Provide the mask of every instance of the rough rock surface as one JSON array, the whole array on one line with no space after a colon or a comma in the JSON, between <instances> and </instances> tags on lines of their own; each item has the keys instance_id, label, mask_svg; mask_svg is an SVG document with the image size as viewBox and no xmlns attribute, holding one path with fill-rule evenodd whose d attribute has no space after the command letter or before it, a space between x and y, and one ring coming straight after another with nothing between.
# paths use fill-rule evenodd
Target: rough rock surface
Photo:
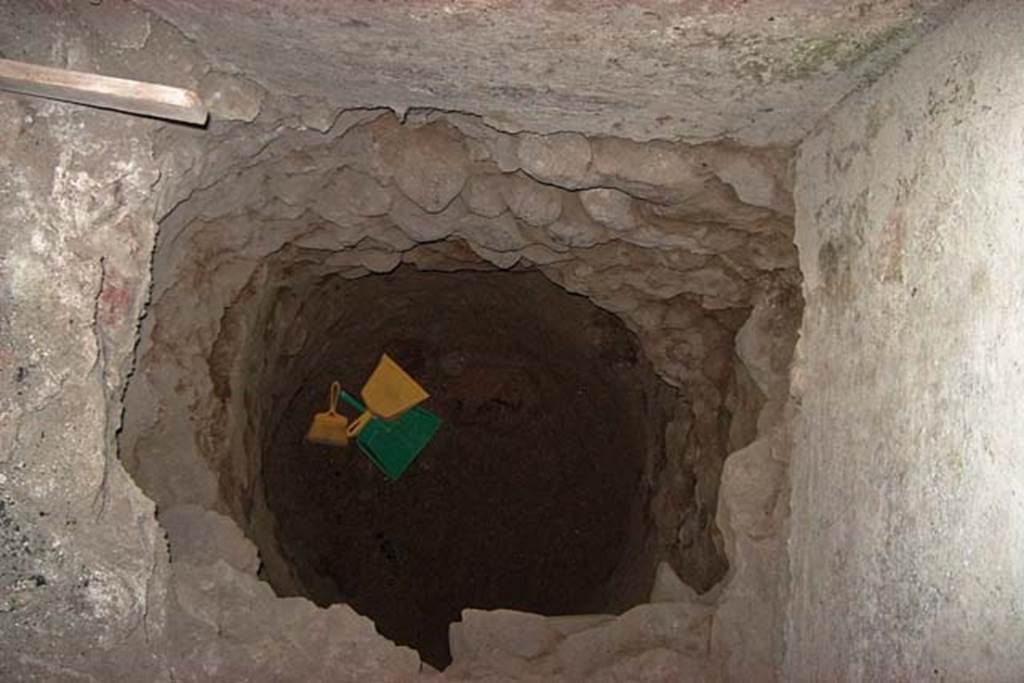
<instances>
[{"instance_id":1,"label":"rough rock surface","mask_svg":"<svg viewBox=\"0 0 1024 683\"><path fill-rule=\"evenodd\" d=\"M132 5L107 2L98 5L10 4L0 7L0 46L5 56L202 89L219 97L209 129L189 129L82 107L0 96L0 239L3 305L0 309L0 529L5 546L0 571L0 678L199 680L215 677L384 680L413 676L421 669L416 654L377 635L369 622L342 605L323 611L302 598L280 599L255 576L250 540L259 547L265 572L300 585L278 553L260 488L258 453L268 407L245 392L266 376L246 362L296 353L307 325L267 343L256 324L306 315L296 299L276 299L265 290L293 271L354 277L389 271L404 261L426 269L533 268L618 315L634 330L664 381L686 392L665 438L665 462L651 465L661 549L678 575L705 590L731 568L723 584L704 597L642 605L622 615L520 620L542 635L510 646L512 659L470 656L451 676L507 676L506 665L549 678L563 672L596 680L765 676L776 600L772 587L782 506L765 502L784 500L784 459L760 440L731 466L728 451L771 436L785 384L786 346L800 314L788 192L792 114L781 111L747 126L750 109L812 99L796 81L726 113L701 104L684 120L654 111L667 93L630 76L637 103L651 118L607 107L608 92L566 99L579 82L550 80L557 92L523 116L516 85L472 105L459 92L487 92L468 78L435 91L408 101L351 87L352 98L317 97L301 80L284 75L299 91L247 65L211 61L166 23ZM896 15L881 7L858 36L811 55L831 101L874 67L857 56L873 35L894 51L928 23L885 37ZM509 135L475 116L411 111L404 125L388 112L344 107L403 103L466 106L507 127L706 139L732 135L764 146L635 141L570 133ZM450 13L419 9L424 22L474 20L495 9L452 6ZM459 638L493 649L485 616L463 622ZM715 59L732 12L711 13L707 46ZM236 24L201 44L211 49L252 38ZM745 497L748 485L770 486L744 501L720 499L718 485ZM154 501L167 516L171 551L154 516ZM607 6L595 18L627 11L646 22L640 4L621 10ZM174 536L195 525L207 525L175 549ZM724 97L755 90L746 75ZM748 342L741 363L734 343L739 330ZM618 193L602 205L581 193ZM138 321L146 301L151 304L140 341ZM704 35L679 14L688 36ZM161 5L169 13L189 8L182 2ZM268 267L267 256L276 255L283 274ZM779 26L805 18L779 14ZM681 11L656 4L659 16ZM605 31L584 37L605 44Z\"/></svg>"},{"instance_id":2,"label":"rough rock surface","mask_svg":"<svg viewBox=\"0 0 1024 683\"><path fill-rule=\"evenodd\" d=\"M1014 2L977 3L916 48L893 73L845 105L802 146L798 165L797 226L807 305L794 376L793 488L790 550L791 597L787 614L785 677L792 680L1019 680L1024 672L1024 471L1020 398L1024 391L1024 279L1021 271L1024 170L1020 162L1024 67L1019 28L1024 24L1024 6Z\"/></svg>"},{"instance_id":3,"label":"rough rock surface","mask_svg":"<svg viewBox=\"0 0 1024 683\"><path fill-rule=\"evenodd\" d=\"M200 45L227 71L238 71L276 92L324 99L340 107L389 106L399 113L421 107L476 112L498 128L540 132L575 131L647 140L681 138L697 141L728 137L750 145L792 144L808 131L816 119L855 88L872 79L961 0L872 0L852 3L847 0L783 0L699 2L641 0L579 4L548 0L518 4L497 0L467 0L411 6L363 0L339 4L308 0L286 4L221 1L214 6L204 0L138 0L138 4L162 15Z\"/></svg>"},{"instance_id":4,"label":"rough rock surface","mask_svg":"<svg viewBox=\"0 0 1024 683\"><path fill-rule=\"evenodd\" d=\"M258 654L272 650L276 660L267 664L284 673L322 675L321 655L326 652L335 675L349 670L362 673L360 680L407 677L419 671L418 657L374 634L371 623L341 608L325 613L302 599L279 611L268 587L250 575L244 584L226 565L171 574L165 533L154 517L154 505L124 471L116 444L126 380L131 372L139 318L147 296L158 203L165 197L155 185L175 175L155 159L165 127L153 121L75 106L2 94L0 102L0 506L0 680L211 680L211 661L222 671L251 671ZM110 22L108 3L80 15L49 5L19 3L0 6L0 47L6 57L137 76L162 82L195 85L206 68L174 30L135 9ZM227 613L201 625L184 611L176 592L213 597L239 590L240 584L261 600L238 599ZM203 661L185 656L201 631ZM211 610L227 603L204 598L194 601ZM230 638L216 625L239 625ZM246 543L232 523L235 541Z\"/></svg>"},{"instance_id":5,"label":"rough rock surface","mask_svg":"<svg viewBox=\"0 0 1024 683\"><path fill-rule=\"evenodd\" d=\"M668 562L660 562L657 568L654 582L650 596L650 602L691 602L697 600L697 593L690 587L681 581Z\"/></svg>"},{"instance_id":6,"label":"rough rock surface","mask_svg":"<svg viewBox=\"0 0 1024 683\"><path fill-rule=\"evenodd\" d=\"M365 112L338 123L327 135L299 130L272 135L245 130L245 137L266 140L242 170L212 164L196 191L165 220L155 258L157 279L139 350L140 374L128 392L129 410L122 441L126 459L149 495L164 507L190 502L228 511L253 535L258 533L247 519L259 488L261 417L273 412L270 404L256 399L276 385L259 379L288 342L292 353L332 321L301 305L319 278L336 271L351 277L391 269L401 261L439 269L467 246L477 267L538 267L555 282L618 314L639 336L645 352L664 381L685 389L694 429L670 447L691 493L665 499L665 523L673 529L667 544L681 577L706 591L725 569L714 543L713 519L720 468L730 444L719 423L745 413L754 424L764 388L735 380L733 337L752 306L791 290L797 279L792 245L764 268L759 239L788 240L788 216L768 208L752 206L721 190L716 159L736 160L732 147L659 144L653 152L626 141L601 140L601 149L627 150L640 164L657 155L675 168L670 185L658 185L656 175L634 169L609 152L598 170L584 165L566 186L612 195L633 220L611 228L591 218L574 190L538 181L519 171L516 137L480 127L477 120L463 115L421 114L417 124L401 125L391 114ZM770 366L753 370L758 378L783 376L797 318L791 314L773 327L770 310L744 336L781 348ZM783 149L747 150L768 188L786 184L787 154ZM273 311L283 268L289 272L293 308ZM715 197L698 211L670 203L699 198L707 191ZM199 145L207 135L182 132L177 151ZM223 146L242 145L241 130L225 130ZM420 243L440 241L430 252L442 260L427 263ZM625 194L627 189L670 202L657 205ZM690 505L688 533L681 538L674 531ZM246 368L244 359L255 354L263 364ZM158 404L169 415L157 421L151 412ZM502 148L501 165L485 151ZM163 476L160 463L175 463ZM276 270L263 267L273 258Z\"/></svg>"},{"instance_id":7,"label":"rough rock surface","mask_svg":"<svg viewBox=\"0 0 1024 683\"><path fill-rule=\"evenodd\" d=\"M218 72L210 72L200 82L198 92L213 117L226 120L251 121L258 116L264 94L259 86L243 78Z\"/></svg>"},{"instance_id":8,"label":"rough rock surface","mask_svg":"<svg viewBox=\"0 0 1024 683\"><path fill-rule=\"evenodd\" d=\"M277 598L267 584L222 562L200 567L184 562L174 562L169 601L169 625L170 643L169 672L173 681L246 680L302 681L329 680L358 682L369 680L392 681L409 680L420 671L420 660L414 650L397 648L377 633L372 622L342 604L322 610L303 598Z\"/></svg>"},{"instance_id":9,"label":"rough rock surface","mask_svg":"<svg viewBox=\"0 0 1024 683\"><path fill-rule=\"evenodd\" d=\"M189 504L175 507L161 512L159 516L160 525L167 533L169 547L173 548L172 562L185 562L195 565L213 564L218 561L223 561L241 572L255 575L260 566L257 549L248 539L237 533L237 525L228 517L196 505Z\"/></svg>"},{"instance_id":10,"label":"rough rock surface","mask_svg":"<svg viewBox=\"0 0 1024 683\"><path fill-rule=\"evenodd\" d=\"M162 604L168 566L163 534L155 522L153 505L132 482L117 460L115 439L121 397L130 368L138 318L148 283L148 260L155 231L149 190L159 175L143 141L151 123L55 104L27 102L5 96L0 101L0 316L0 373L0 527L3 533L3 560L0 564L1 679L10 680L51 680L76 676L109 679L134 668L140 677L158 679L164 654L148 643L160 637Z\"/></svg>"},{"instance_id":11,"label":"rough rock surface","mask_svg":"<svg viewBox=\"0 0 1024 683\"><path fill-rule=\"evenodd\" d=\"M676 680L714 680L718 678L709 650L713 607L680 601L639 606L616 618L600 615L549 618L504 610L488 611L466 610L461 621L450 626L454 664L445 671L445 678L456 680L664 680L666 676Z\"/></svg>"},{"instance_id":12,"label":"rough rock surface","mask_svg":"<svg viewBox=\"0 0 1024 683\"><path fill-rule=\"evenodd\" d=\"M686 392L665 438L665 459L652 459L649 472L661 556L697 590L708 590L726 571L725 557L759 543L758 561L740 555L726 586L699 602L675 586L667 603L707 611L721 595L731 611L720 626L708 621L703 637L715 651L691 652L672 636L629 644L632 634L659 628L660 612L639 611L609 631L594 632L591 647L616 653L593 665L620 672L638 648L650 651L636 666L670 666L742 677L774 667L775 583L781 512L732 512L742 525L751 515L770 514L755 530L745 526L718 538L729 517L714 518L725 455L775 426L787 387L785 377L800 309L788 204L778 196L789 183L786 149L746 149L747 163L737 172L739 152L733 145L658 144L650 149L630 141L559 135L514 136L489 128L471 116L422 112L404 125L385 111L348 112L325 134L267 124L214 130L220 148L236 150L243 167L226 155L203 155L207 134L178 131L168 170L191 158L194 176L164 202L176 209L163 221L150 314L146 318L122 441L124 457L146 492L165 508L189 503L230 514L260 549L265 572L280 594L308 594L333 590L284 560L262 490L259 451L276 410L267 398L281 381L268 367L293 375L296 354L333 324L314 304L329 294L311 294L326 275L357 277L411 263L422 269L539 268L553 281L619 315L635 333L661 378ZM485 637L473 629L496 630L473 616L451 636L462 654L450 676L507 675L522 668L522 655L503 651L495 665L492 647L469 646ZM756 506L783 495L785 469L765 459L766 471L741 480L767 487L754 496L741 484L734 494ZM599 674L579 663L593 657L543 639L547 675L571 666L578 676ZM759 647L739 646L755 630ZM670 170L663 184L650 164ZM545 152L568 145L576 155ZM760 204L743 203L741 193Z\"/></svg>"},{"instance_id":13,"label":"rough rock surface","mask_svg":"<svg viewBox=\"0 0 1024 683\"><path fill-rule=\"evenodd\" d=\"M79 107L0 94L0 678L10 680L402 679L421 669L414 652L390 644L344 605L321 611L302 599L280 599L252 573L251 546L226 517L245 520L268 568L276 559L252 454L266 416L238 403L245 376L230 360L251 352L251 324L279 314L258 309L263 255L279 252L302 266L356 278L407 262L426 269L538 267L569 289L585 293L633 325L665 379L690 392L668 429L656 516L690 569L705 556L714 500L729 572L714 590L692 599L662 571L661 601L620 614L556 619L473 611L452 632L456 662L448 678L557 680L570 670L589 680L791 680L879 679L1019 680L1024 667L1020 634L1024 513L1020 503L1021 285L1021 8L1014 2L976 2L909 54L899 70L846 102L804 143L797 170L796 222L808 303L787 423L783 409L793 328L798 314L786 146L963 2L668 2L604 3L585 14L563 3L265 4L161 0L107 2L0 4L1 56L197 88L220 100L209 130L196 131ZM171 561L153 499L191 506L226 535L217 557L202 543L192 562ZM434 121L460 144L438 143L448 176L422 158L383 158L380 133L407 136ZM511 210L502 177L519 172L558 190L562 212ZM142 344L127 403L132 412L119 463L116 439L143 305L149 296L168 305ZM304 332L297 331L262 353L295 353ZM629 196L602 205L581 193L608 189ZM391 106L408 125L353 107ZM193 42L141 6L171 16ZM408 108L477 111L482 119ZM203 324L177 325L190 305ZM259 87L219 82L217 74L232 74ZM152 456L173 450L173 468Z\"/></svg>"}]
</instances>

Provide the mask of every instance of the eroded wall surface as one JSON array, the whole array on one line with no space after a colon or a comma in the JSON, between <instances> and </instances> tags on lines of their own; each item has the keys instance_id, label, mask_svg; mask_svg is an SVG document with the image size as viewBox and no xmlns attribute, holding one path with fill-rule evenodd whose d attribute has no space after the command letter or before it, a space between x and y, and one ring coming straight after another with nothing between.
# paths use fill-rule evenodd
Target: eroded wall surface
<instances>
[{"instance_id":1,"label":"eroded wall surface","mask_svg":"<svg viewBox=\"0 0 1024 683\"><path fill-rule=\"evenodd\" d=\"M325 100L339 107L388 106L400 112L420 107L477 113L502 130L612 134L638 140L683 139L693 142L730 138L748 145L794 144L809 130L818 116L855 88L879 75L905 50L965 0L782 0L691 2L672 0L631 0L627 2L593 2L476 0L409 4L353 0L337 3L308 0L257 3L223 0L215 4L198 0L135 0L172 23L203 48L223 72L241 71L269 90Z\"/></svg>"},{"instance_id":2,"label":"eroded wall surface","mask_svg":"<svg viewBox=\"0 0 1024 683\"><path fill-rule=\"evenodd\" d=\"M1019 406L1024 390L1024 232L1024 128L1024 43L1020 39L1024 5L1010 2L976 3L914 50L894 72L843 106L802 145L798 164L797 235L807 304L793 379L794 436L792 513L790 542L791 596L787 618L784 678L793 680L1020 680L1024 673L1024 465L1019 444L1024 435Z\"/></svg>"},{"instance_id":3,"label":"eroded wall surface","mask_svg":"<svg viewBox=\"0 0 1024 683\"><path fill-rule=\"evenodd\" d=\"M130 388L120 448L128 470L164 512L179 504L197 504L233 515L262 549L264 564L276 587L295 584L273 568L261 502L260 447L277 413L268 397L311 355L333 320L311 288L328 273L353 278L389 272L403 262L427 271L467 267L538 268L551 280L617 314L639 336L643 350L661 377L684 393L666 467L652 470L650 488L659 492L652 511L680 577L704 592L720 579L725 569L712 527L722 462L728 452L749 444L756 433L761 397L772 398L770 376L781 370L747 352L734 373L733 337L754 307L767 310L786 297L791 331L798 315L796 256L789 232L786 150L726 146L644 145L615 138L590 139L576 134L514 136L490 129L468 116L425 113L403 126L390 112L348 111L326 132L254 123L228 130L210 129L176 141L175 164L203 174L196 189L161 224L149 314L141 329L137 376ZM211 147L256 148L220 167L203 155ZM746 337L768 345L789 333L748 329ZM280 273L265 268L272 259L281 263Z\"/></svg>"},{"instance_id":4,"label":"eroded wall surface","mask_svg":"<svg viewBox=\"0 0 1024 683\"><path fill-rule=\"evenodd\" d=\"M270 587L226 562L169 562L165 530L156 522L154 504L132 481L119 461L116 440L141 312L147 299L160 193L153 188L174 171L157 158L155 142L169 127L151 120L66 104L4 95L0 100L0 680L277 680L387 680L414 675L421 669L417 654L380 638L371 622L341 604L325 611L301 599L276 600ZM86 71L111 71L111 64L130 63L139 77L187 86L209 69L167 25L136 12L112 22L97 12L78 15L48 4L8 3L0 7L0 45L6 58L58 64ZM184 511L172 525L203 511ZM243 547L237 553L248 563L256 561Z\"/></svg>"},{"instance_id":5,"label":"eroded wall surface","mask_svg":"<svg viewBox=\"0 0 1024 683\"><path fill-rule=\"evenodd\" d=\"M277 123L315 137L338 123L338 103L268 93L242 76L222 73L171 26L129 5L108 2L80 5L16 3L0 4L0 49L10 58L197 88L212 105L211 129L201 132L105 111L5 95L0 102L0 590L0 680L207 680L214 678L293 680L383 680L409 678L421 669L415 653L381 639L370 622L341 605L322 611L303 599L279 599L255 577L256 555L228 518L193 504L162 510L158 525L153 503L125 473L116 443L142 310L152 298L150 271L158 220L245 158L257 157L278 133ZM630 238L652 256L606 280L620 288L651 289L658 298L678 298L679 293L665 288L666 274L679 270L711 309L750 306L754 311L737 336L736 352L765 401L756 424L729 438L730 450L757 434L758 439L725 463L718 514L732 568L720 594L701 601L669 571L662 571L651 602L623 615L546 623L534 615L468 614L455 637L464 667L449 676L508 676L509 670L613 680L643 676L762 679L773 655L774 611L774 571L785 513L785 462L776 434L799 299L766 283L796 274L789 234L789 192L785 162L760 169L766 158L722 142L703 166L669 142L648 146L602 137L597 155L575 135L529 136L539 186L574 180L592 202L566 199L571 230L610 273L618 272L619 250L610 244L613 227L625 219ZM660 216L662 243L643 230L604 176L584 176L592 160L602 158L623 171L622 190L640 194L653 185L672 185L684 211L697 211L693 223ZM652 354L676 365L701 349L700 338L668 332L689 327L683 317L662 316L660 306L637 312L650 320ZM719 200L754 222L764 211L781 213L765 230L735 231L715 218ZM198 517L213 533L168 547L164 536L195 525ZM567 288L579 289L586 273L552 261L550 268ZM230 185L237 194L263 186L261 171L246 170L248 181ZM476 199L500 199L499 216L516 195L491 187ZM743 275L703 266L722 252ZM667 252L686 248L701 257L691 265ZM572 149L587 151L580 173L557 176L579 161ZM431 114L417 111L406 121L421 129ZM491 129L456 114L451 117L488 135ZM691 198L691 181L713 192ZM173 419L166 406L155 410L158 420ZM154 408L151 396L127 399ZM665 204L656 193L643 201ZM217 196L222 206L238 197Z\"/></svg>"},{"instance_id":6,"label":"eroded wall surface","mask_svg":"<svg viewBox=\"0 0 1024 683\"><path fill-rule=\"evenodd\" d=\"M146 13L109 14L115 4L102 2L76 13L46 5L0 6L0 42L7 57L203 89L215 114L209 129L200 131L66 104L6 96L0 101L0 503L0 679L205 680L212 678L294 680L388 680L408 678L421 670L417 654L380 638L372 623L342 604L323 610L301 598L280 599L254 575L257 555L229 518L196 505L169 506L140 490L121 466L131 455L115 443L125 404L148 409L165 426L190 415L145 393L125 395L127 377L146 378L147 369L134 361L140 316L148 301L150 321L162 288L150 280L158 222L188 197L193 210L213 194L207 186L230 172L244 170L212 200L222 208L263 187L262 171L235 164L282 151L270 145L282 127L302 132L314 146L340 117L328 104L277 96L214 69L174 29ZM482 174L478 209L512 221L510 203L526 216L543 207L544 183L576 182L564 191L567 210L548 222L587 250L608 284L608 304L633 309L633 289L671 300L690 289L714 316L722 308L754 309L736 344L752 393L765 395L760 422L722 436L735 449L777 420L799 302L783 294L793 290L795 255L789 236L788 151L757 152L722 143L699 157L669 142L648 146L606 137L593 149L580 135L530 136L527 147L512 146L516 163L533 159L536 192L515 193L520 184L497 173ZM469 616L456 639L465 665L450 677L508 675L509 670L610 678L700 671L713 678L746 656L745 633L763 631L747 617L773 594L749 588L757 578L740 557L725 589L731 616L713 617L715 595L701 602L665 567L653 601L621 616L542 623L544 650L518 648L538 621L528 614L511 626L504 613ZM678 368L676 382L694 384L704 369L718 374L730 365L712 353L704 364L704 346L689 315L665 315L661 303L637 310L651 330L649 353ZM765 536L761 498L744 496L746 479L727 467L721 485L735 492L724 550ZM636 219L628 193L654 192L653 184L668 187L691 218L656 216L658 239ZM411 193L430 204L432 193L417 194L425 179L459 176L427 173L442 158L411 159ZM579 290L588 276L553 252L548 269L566 288ZM423 134L441 125L422 111L403 127L391 119L378 122L393 136ZM452 116L502 149L511 139L464 116ZM171 431L145 451L157 458L157 446L179 454L192 445ZM379 239L399 239L399 230L352 219L352 234L366 227ZM352 111L340 119L344 129L382 113ZM160 484L173 488L186 469L167 468ZM615 227L622 223L634 245L618 249ZM447 199L468 219L459 184ZM587 176L595 159L608 164L610 175ZM395 193L396 223L412 202ZM730 412L756 412L743 401L724 402ZM222 229L207 236L223 244L237 233ZM718 220L722 207L749 230ZM410 229L437 227L416 213ZM657 191L643 202L668 212ZM201 524L210 534L199 537L180 533ZM683 291L668 286L674 272L682 273ZM571 150L586 152L578 172L559 177L581 160ZM216 268L193 264L196 281ZM368 247L360 257L386 271ZM282 238L283 224L263 237ZM768 502L783 479L775 475ZM166 219L160 234L174 238ZM188 396L194 386L170 387ZM467 152L458 145L458 169ZM672 256L693 250L693 259Z\"/></svg>"}]
</instances>

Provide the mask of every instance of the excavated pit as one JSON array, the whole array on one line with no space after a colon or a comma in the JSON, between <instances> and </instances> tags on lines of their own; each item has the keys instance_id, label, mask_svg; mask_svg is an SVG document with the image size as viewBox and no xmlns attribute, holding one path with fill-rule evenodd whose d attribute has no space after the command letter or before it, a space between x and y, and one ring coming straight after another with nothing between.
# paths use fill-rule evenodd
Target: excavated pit
<instances>
[{"instance_id":1,"label":"excavated pit","mask_svg":"<svg viewBox=\"0 0 1024 683\"><path fill-rule=\"evenodd\" d=\"M696 643L708 641L707 611L721 591L733 529L715 524L725 456L749 444L779 417L800 308L787 172L788 151L599 138L502 134L467 116L422 111L401 122L387 111L343 111L327 130L225 126L203 137L179 130L158 145L169 150L150 306L142 326L135 373L128 385L120 452L127 469L156 504L178 573L214 565L228 586L258 575L279 597L304 596L322 607L344 605L371 619L380 635L416 649L427 664L465 674L483 652L471 644L498 608L545 615L583 615L558 628L596 629L614 614L672 611L671 623L688 624ZM432 392L426 406L444 419L442 429L402 479L390 483L360 452L309 445L302 438L314 413L324 410L331 380L358 391L382 351L391 355ZM583 671L601 662L582 652L551 666ZM250 610L272 615L275 598L251 596ZM553 648L564 635L544 637Z\"/></svg>"},{"instance_id":2,"label":"excavated pit","mask_svg":"<svg viewBox=\"0 0 1024 683\"><path fill-rule=\"evenodd\" d=\"M659 452L672 392L652 372L635 338L616 317L561 289L536 272L418 272L409 268L355 280L329 279L307 296L331 322L303 343L293 370L275 380L273 423L263 449L263 482L281 550L319 605L344 602L373 619L381 633L399 643L414 646L435 668L448 665L448 625L466 608L507 608L549 615L617 611L645 600L654 572L654 536L647 513L650 490L643 484L648 455ZM444 419L443 428L405 475L391 483L355 448L343 450L304 442L312 414L325 409L326 389L334 379L355 393L373 368L380 351L386 351L434 394L426 405Z\"/></svg>"},{"instance_id":3,"label":"excavated pit","mask_svg":"<svg viewBox=\"0 0 1024 683\"><path fill-rule=\"evenodd\" d=\"M56 101L5 92L0 100L0 357L5 389L0 394L0 680L371 681L449 680L724 681L868 679L1019 680L1021 576L1020 364L1020 266L1021 167L1014 136L1022 110L1021 3L960 1L609 3L585 11L562 3L312 3L308 4L99 1L8 3L0 10L0 50L8 70L40 73L19 63L71 69L80 85L103 75L195 90L212 115L201 129L125 114L136 107L109 92L90 99L113 110L67 103L68 89L38 89ZM387 486L362 458L275 445L322 407L325 352L358 384L383 346L428 382L446 428L404 479ZM572 400L557 432L607 437L586 463L618 470L572 482L570 495L507 503L408 533L427 516L380 521L433 476L461 476L428 504L503 503L485 471L437 465L441 457L465 462L473 447L446 442L488 428L482 463L506 466L544 455L534 439L513 458L495 459L511 409L571 394L560 372L599 380L587 399L622 402L599 416L588 402ZM508 358L418 350L429 341L466 342L483 318L431 317L458 329L426 333L406 319L400 339L338 346L364 320L346 309L358 290L385 307L408 278L466 283L452 288L471 298L486 289L474 280L550 282L551 303L522 316L560 315L536 335L527 369L509 379ZM408 566L468 526L525 535L523 576L471 567L450 551L448 572L427 585ZM404 623L344 571L396 578L391 588L424 596L457 582L469 606L456 616L435 602ZM532 567L560 561L581 579L557 593L569 610L611 612L554 617L486 606L556 610ZM619 516L548 552L538 545L564 521L610 512L618 498ZM539 470L501 472L517 493L539 496L561 479ZM452 664L438 676L406 642L440 667L442 620L448 619ZM496 577L519 581L493 602L469 590ZM633 368L595 359L592 331ZM287 513L289 488L314 510L299 523ZM299 467L305 458L318 467L356 466L337 480ZM518 527L500 517L521 503L536 520ZM352 549L334 569L319 561L331 544ZM565 346L548 341L548 329L564 330ZM569 466L564 448L550 465ZM547 367L551 353L572 362Z\"/></svg>"}]
</instances>

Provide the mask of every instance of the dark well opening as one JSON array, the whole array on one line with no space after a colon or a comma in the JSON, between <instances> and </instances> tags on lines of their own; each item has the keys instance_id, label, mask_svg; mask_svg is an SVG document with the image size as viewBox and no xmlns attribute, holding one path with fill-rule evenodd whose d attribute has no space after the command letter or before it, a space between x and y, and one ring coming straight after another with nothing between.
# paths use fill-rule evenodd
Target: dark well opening
<instances>
[{"instance_id":1,"label":"dark well opening","mask_svg":"<svg viewBox=\"0 0 1024 683\"><path fill-rule=\"evenodd\" d=\"M274 389L277 420L263 446L263 483L278 546L308 597L323 605L344 601L374 621L382 635L416 648L427 662L439 668L449 664L448 627L464 608L508 608L553 615L622 610L647 599L656 560L656 534L648 517L652 472L661 454L668 404L676 394L656 378L633 336L617 317L562 289L537 272L420 272L405 266L393 273L356 279L326 278L305 304L323 296L316 313L332 321L319 339L305 339L309 367ZM383 350L392 356L433 394L425 405L445 419L441 431L401 479L390 483L354 446L341 451L303 442L312 415L325 409L329 384L336 379L356 394Z\"/></svg>"}]
</instances>

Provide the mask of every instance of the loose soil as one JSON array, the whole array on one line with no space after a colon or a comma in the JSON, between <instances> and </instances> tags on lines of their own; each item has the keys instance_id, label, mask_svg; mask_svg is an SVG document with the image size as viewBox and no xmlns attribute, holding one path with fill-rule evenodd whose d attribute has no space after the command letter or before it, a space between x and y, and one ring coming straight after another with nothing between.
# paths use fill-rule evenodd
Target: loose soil
<instances>
[{"instance_id":1,"label":"loose soil","mask_svg":"<svg viewBox=\"0 0 1024 683\"><path fill-rule=\"evenodd\" d=\"M374 621L382 635L414 647L436 668L450 663L447 630L463 608L510 608L552 615L609 610L608 587L626 561L628 539L645 535L647 489L642 479L647 455L647 390L654 378L633 337L618 318L552 284L539 273L423 273L403 268L391 274L352 281L337 309L324 312L340 319L324 342L319 372L281 390L285 409L264 453L264 482L280 545L302 576L315 575L322 588L310 597L322 603L345 602ZM354 445L344 450L308 444L302 440L314 413L325 410L329 384L336 379L353 394L363 385L384 350L432 393L425 406L445 420L439 433L400 479L391 483Z\"/></svg>"}]
</instances>

